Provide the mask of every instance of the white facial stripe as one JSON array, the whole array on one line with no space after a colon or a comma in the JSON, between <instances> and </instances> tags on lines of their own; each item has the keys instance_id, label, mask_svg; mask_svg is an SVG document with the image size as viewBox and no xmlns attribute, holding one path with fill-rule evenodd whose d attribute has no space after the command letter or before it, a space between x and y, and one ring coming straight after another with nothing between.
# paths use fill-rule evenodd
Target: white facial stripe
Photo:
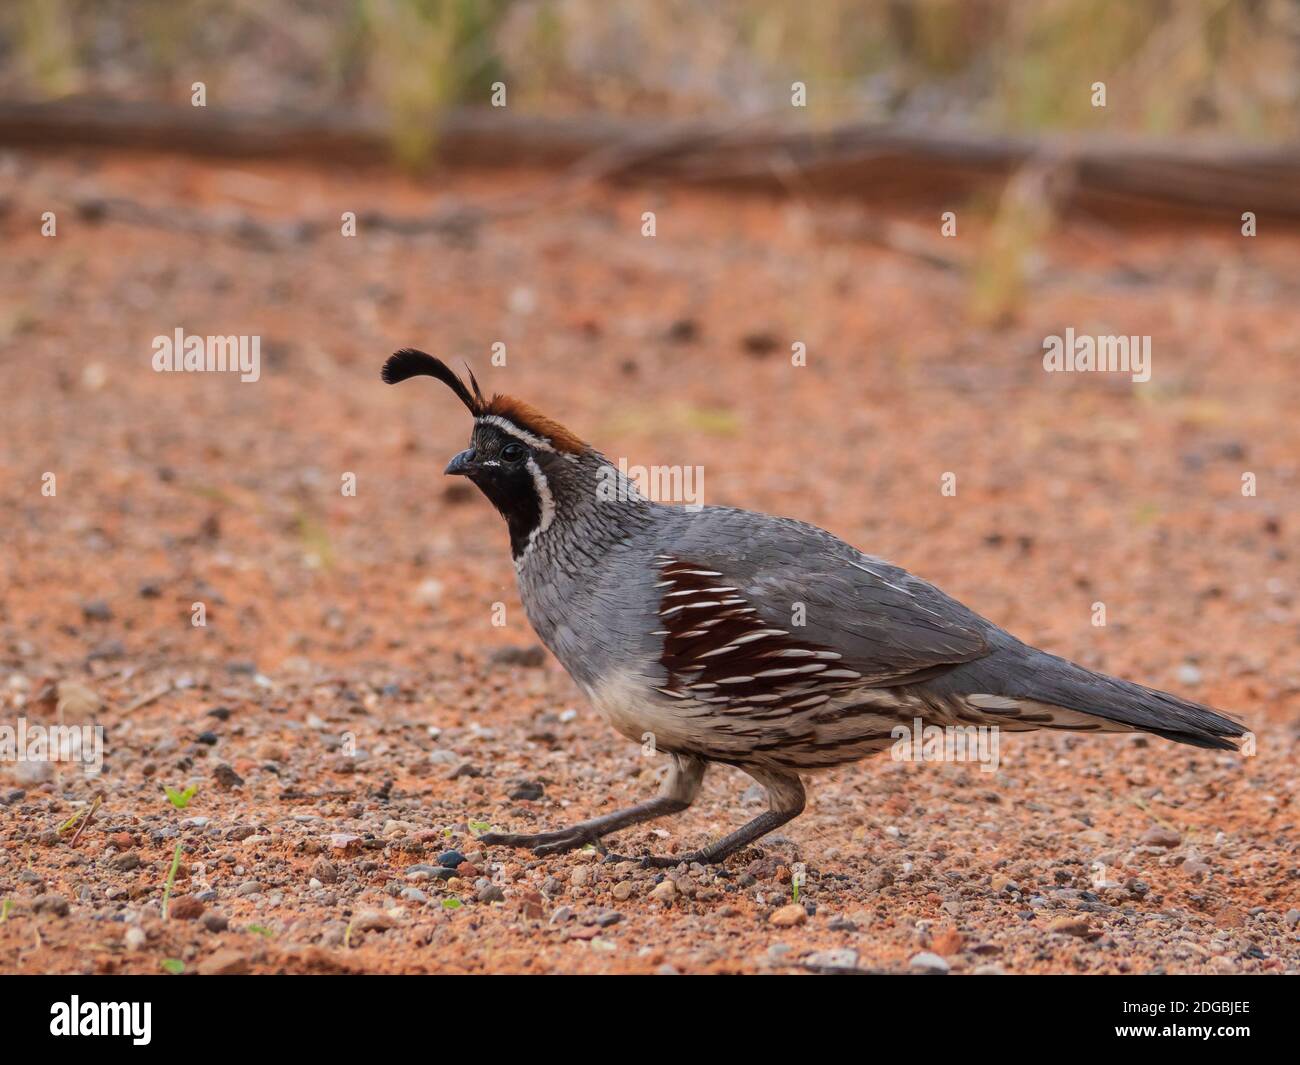
<instances>
[{"instance_id":1,"label":"white facial stripe","mask_svg":"<svg viewBox=\"0 0 1300 1065\"><path fill-rule=\"evenodd\" d=\"M546 440L522 429L506 418L495 415L484 415L476 418L476 423L486 423L537 449L549 452L556 451Z\"/></svg>"},{"instance_id":2,"label":"white facial stripe","mask_svg":"<svg viewBox=\"0 0 1300 1065\"><path fill-rule=\"evenodd\" d=\"M554 519L555 511L554 501L545 475L534 459L530 456L525 463L532 477L540 505L540 518L537 526L529 535L523 554L527 555L538 535L546 530Z\"/></svg>"}]
</instances>

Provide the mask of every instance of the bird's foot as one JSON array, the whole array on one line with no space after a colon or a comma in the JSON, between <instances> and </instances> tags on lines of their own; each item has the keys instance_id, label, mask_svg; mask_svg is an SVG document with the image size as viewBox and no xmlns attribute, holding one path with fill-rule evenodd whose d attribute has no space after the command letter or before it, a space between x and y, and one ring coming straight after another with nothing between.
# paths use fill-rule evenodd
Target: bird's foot
<instances>
[{"instance_id":1,"label":"bird's foot","mask_svg":"<svg viewBox=\"0 0 1300 1065\"><path fill-rule=\"evenodd\" d=\"M597 847L601 854L603 864L611 865L629 862L639 863L641 859L635 856L628 856L606 851L598 842Z\"/></svg>"},{"instance_id":2,"label":"bird's foot","mask_svg":"<svg viewBox=\"0 0 1300 1065\"><path fill-rule=\"evenodd\" d=\"M683 854L658 856L648 855L641 858L641 863L644 868L673 868L684 863L688 865L693 863L710 864L721 862L725 856L711 857L704 851L695 851Z\"/></svg>"},{"instance_id":3,"label":"bird's foot","mask_svg":"<svg viewBox=\"0 0 1300 1065\"><path fill-rule=\"evenodd\" d=\"M676 855L656 856L652 855L634 856L626 856L603 851L603 864L615 864L623 862L635 862L643 868L673 868L684 863L688 865L692 863L708 864L719 863L725 859L726 855L712 856L703 850Z\"/></svg>"},{"instance_id":4,"label":"bird's foot","mask_svg":"<svg viewBox=\"0 0 1300 1065\"><path fill-rule=\"evenodd\" d=\"M477 837L477 841L488 846L505 846L530 849L534 855L539 857L566 852L598 841L587 829L574 827L551 832L531 834L488 833Z\"/></svg>"}]
</instances>

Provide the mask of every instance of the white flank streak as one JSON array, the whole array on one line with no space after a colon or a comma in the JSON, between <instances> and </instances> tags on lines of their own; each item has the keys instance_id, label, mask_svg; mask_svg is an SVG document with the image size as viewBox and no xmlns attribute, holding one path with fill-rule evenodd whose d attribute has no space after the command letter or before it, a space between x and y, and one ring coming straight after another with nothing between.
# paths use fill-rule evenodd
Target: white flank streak
<instances>
[{"instance_id":1,"label":"white flank streak","mask_svg":"<svg viewBox=\"0 0 1300 1065\"><path fill-rule=\"evenodd\" d=\"M763 629L752 633L746 634L733 640L733 645L740 645L771 636L783 636L787 634L784 630L772 629Z\"/></svg>"},{"instance_id":2,"label":"white flank streak","mask_svg":"<svg viewBox=\"0 0 1300 1065\"><path fill-rule=\"evenodd\" d=\"M967 701L974 706L985 709L1010 710L1019 709L1020 703L1015 700L1000 696L985 694L974 694L967 696Z\"/></svg>"}]
</instances>

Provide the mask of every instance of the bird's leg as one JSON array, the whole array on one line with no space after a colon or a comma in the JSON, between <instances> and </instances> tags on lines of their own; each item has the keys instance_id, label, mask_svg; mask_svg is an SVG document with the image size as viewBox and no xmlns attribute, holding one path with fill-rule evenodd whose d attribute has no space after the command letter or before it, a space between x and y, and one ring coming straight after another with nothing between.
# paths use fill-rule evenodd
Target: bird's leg
<instances>
[{"instance_id":1,"label":"bird's leg","mask_svg":"<svg viewBox=\"0 0 1300 1065\"><path fill-rule=\"evenodd\" d=\"M722 862L732 854L798 816L805 807L805 790L797 774L745 767L746 771L758 782L767 788L769 797L769 809L734 832L696 851L668 856L647 856L641 859L643 865L658 868L671 868L683 863L713 864Z\"/></svg>"},{"instance_id":2,"label":"bird's leg","mask_svg":"<svg viewBox=\"0 0 1300 1065\"><path fill-rule=\"evenodd\" d=\"M513 834L491 833L478 837L478 841L486 845L499 845L532 849L537 856L564 852L597 841L603 836L629 826L683 811L688 808L697 796L707 763L692 755L672 754L668 774L655 798L626 809L610 813L557 831L533 834Z\"/></svg>"}]
</instances>

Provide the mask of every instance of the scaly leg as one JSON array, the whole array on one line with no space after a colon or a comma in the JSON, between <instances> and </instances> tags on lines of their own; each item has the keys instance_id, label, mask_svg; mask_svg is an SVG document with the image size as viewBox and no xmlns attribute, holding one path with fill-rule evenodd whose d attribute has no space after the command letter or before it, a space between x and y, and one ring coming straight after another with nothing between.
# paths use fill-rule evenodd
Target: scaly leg
<instances>
[{"instance_id":1,"label":"scaly leg","mask_svg":"<svg viewBox=\"0 0 1300 1065\"><path fill-rule=\"evenodd\" d=\"M499 845L531 849L536 856L560 853L597 841L602 837L626 827L680 812L688 808L697 796L703 779L706 763L693 755L673 754L668 773L657 797L632 807L576 824L568 828L546 833L528 834L489 833L477 838L484 845Z\"/></svg>"},{"instance_id":2,"label":"scaly leg","mask_svg":"<svg viewBox=\"0 0 1300 1065\"><path fill-rule=\"evenodd\" d=\"M702 864L720 863L732 854L798 816L805 807L805 791L798 774L744 767L748 774L768 789L769 809L734 832L698 850L682 854L665 856L647 856L641 859L643 866L659 868L671 868L683 863L698 862Z\"/></svg>"}]
</instances>

